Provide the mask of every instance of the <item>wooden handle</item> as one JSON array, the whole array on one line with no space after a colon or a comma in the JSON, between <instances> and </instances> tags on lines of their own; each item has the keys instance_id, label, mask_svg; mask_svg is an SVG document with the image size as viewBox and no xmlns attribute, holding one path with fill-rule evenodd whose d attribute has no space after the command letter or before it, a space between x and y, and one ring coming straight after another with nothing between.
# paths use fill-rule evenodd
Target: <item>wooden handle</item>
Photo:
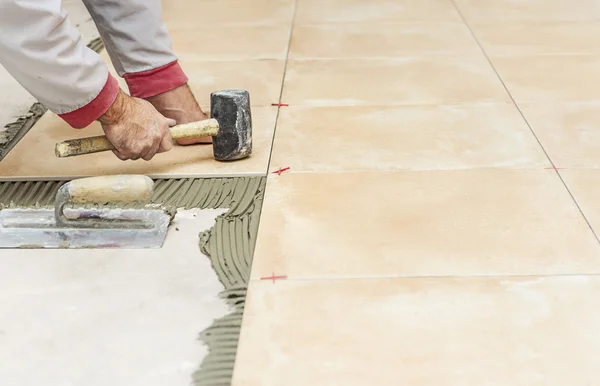
<instances>
[{"instance_id":1,"label":"wooden handle","mask_svg":"<svg viewBox=\"0 0 600 386\"><path fill-rule=\"evenodd\" d=\"M65 201L79 204L127 202L146 201L152 197L154 183L149 177L142 175L114 175L112 176L103 176L83 178L74 180L67 183L65 187L66 193Z\"/></svg>"},{"instance_id":2,"label":"wooden handle","mask_svg":"<svg viewBox=\"0 0 600 386\"><path fill-rule=\"evenodd\" d=\"M115 149L106 136L95 136L91 137L69 140L57 143L55 147L55 154L58 158L82 155L106 151ZM214 118L185 124L177 125L170 128L171 135L174 140L193 139L209 136L217 136L219 129L218 123Z\"/></svg>"}]
</instances>

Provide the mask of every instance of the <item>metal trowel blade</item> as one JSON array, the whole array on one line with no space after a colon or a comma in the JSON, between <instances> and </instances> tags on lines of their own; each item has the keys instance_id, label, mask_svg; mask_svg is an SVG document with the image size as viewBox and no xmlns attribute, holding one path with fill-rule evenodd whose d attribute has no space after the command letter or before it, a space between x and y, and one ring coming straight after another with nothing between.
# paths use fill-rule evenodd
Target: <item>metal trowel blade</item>
<instances>
[{"instance_id":1,"label":"metal trowel blade","mask_svg":"<svg viewBox=\"0 0 600 386\"><path fill-rule=\"evenodd\" d=\"M0 212L0 248L25 248L74 249L81 248L104 249L112 248L125 249L137 249L160 248L164 241L171 218L168 214L161 210L119 209L97 209L73 210L71 215L84 219L93 218L95 223L83 222L76 226L58 226L55 220L55 210L41 209L5 209Z\"/></svg>"}]
</instances>

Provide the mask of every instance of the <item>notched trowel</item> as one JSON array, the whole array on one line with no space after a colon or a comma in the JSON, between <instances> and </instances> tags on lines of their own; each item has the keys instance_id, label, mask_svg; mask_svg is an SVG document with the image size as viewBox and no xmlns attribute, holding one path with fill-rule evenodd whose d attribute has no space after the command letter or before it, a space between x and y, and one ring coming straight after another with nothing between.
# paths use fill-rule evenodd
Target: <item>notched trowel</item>
<instances>
[{"instance_id":1,"label":"notched trowel","mask_svg":"<svg viewBox=\"0 0 600 386\"><path fill-rule=\"evenodd\" d=\"M108 203L124 203L150 200L153 192L153 182L149 177L141 175L116 175L76 179L61 186L56 195L54 209L6 209L0 211L0 248L47 248L60 249L83 248L117 248L132 249L161 248L172 216L161 209L152 209L76 208L87 204Z\"/></svg>"}]
</instances>

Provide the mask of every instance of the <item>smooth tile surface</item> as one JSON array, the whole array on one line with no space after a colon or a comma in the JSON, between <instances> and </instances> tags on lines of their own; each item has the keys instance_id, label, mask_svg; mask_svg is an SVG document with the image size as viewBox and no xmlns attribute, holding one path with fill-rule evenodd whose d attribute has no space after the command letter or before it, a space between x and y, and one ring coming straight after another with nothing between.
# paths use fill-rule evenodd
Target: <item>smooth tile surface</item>
<instances>
[{"instance_id":1,"label":"smooth tile surface","mask_svg":"<svg viewBox=\"0 0 600 386\"><path fill-rule=\"evenodd\" d=\"M513 96L517 103L530 102L546 102L555 100L568 101L577 101L600 100L600 88L596 86L600 83L600 56L580 55L559 55L549 56L528 56L496 57L492 59L493 63L508 89Z\"/></svg>"},{"instance_id":2,"label":"smooth tile surface","mask_svg":"<svg viewBox=\"0 0 600 386\"><path fill-rule=\"evenodd\" d=\"M63 140L104 134L98 122L82 130L76 130L67 125L62 119L51 113L46 113L8 155L0 163L0 180L35 179L69 179L78 177L117 174L143 174L153 177L187 177L253 175L266 174L276 116L276 108L268 107L256 107L252 109L253 127L253 155L243 160L227 163L214 161L212 145L174 146L171 151L157 155L149 162L141 160L133 161L120 161L111 151L74 157L59 158L54 155L55 144Z\"/></svg>"},{"instance_id":3,"label":"smooth tile surface","mask_svg":"<svg viewBox=\"0 0 600 386\"><path fill-rule=\"evenodd\" d=\"M561 168L583 168L600 167L600 129L600 102L584 102L580 103L550 103L520 104L521 110L555 165Z\"/></svg>"},{"instance_id":4,"label":"smooth tile surface","mask_svg":"<svg viewBox=\"0 0 600 386\"><path fill-rule=\"evenodd\" d=\"M270 168L291 167L293 171L307 171L330 172L338 171L415 170L437 170L475 168L541 168L551 166L542 149L514 105L506 103L464 106L415 106L387 107L379 106L358 108L350 107L284 107L280 112Z\"/></svg>"},{"instance_id":5,"label":"smooth tile surface","mask_svg":"<svg viewBox=\"0 0 600 386\"><path fill-rule=\"evenodd\" d=\"M459 10L465 17L469 23L486 22L529 21L565 21L600 20L600 4L595 0L576 0L576 2L565 0L454 0Z\"/></svg>"},{"instance_id":6,"label":"smooth tile surface","mask_svg":"<svg viewBox=\"0 0 600 386\"><path fill-rule=\"evenodd\" d=\"M291 24L271 25L249 25L197 26L184 25L180 27L175 24L168 29L173 43L173 48L179 57L191 61L218 61L258 59L274 59L285 60L290 36Z\"/></svg>"},{"instance_id":7,"label":"smooth tile surface","mask_svg":"<svg viewBox=\"0 0 600 386\"><path fill-rule=\"evenodd\" d=\"M594 384L597 379L597 364L600 359L600 314L596 311L600 306L600 280L596 277L577 276L557 278L380 279L367 280L252 282L248 296L233 382L234 386L266 386L343 385L352 386L375 385L440 385L451 386L478 385L553 386Z\"/></svg>"},{"instance_id":8,"label":"smooth tile surface","mask_svg":"<svg viewBox=\"0 0 600 386\"><path fill-rule=\"evenodd\" d=\"M389 172L367 173L287 173L272 176L268 182L252 269L252 278L281 274L293 278L467 275L600 273L600 246L554 171L548 170L511 171L507 170L483 171Z\"/></svg>"},{"instance_id":9,"label":"smooth tile surface","mask_svg":"<svg viewBox=\"0 0 600 386\"><path fill-rule=\"evenodd\" d=\"M482 55L470 56L430 56L414 56L393 60L295 60L288 62L284 85L283 102L295 105L330 105L334 106L424 104L494 102L506 102L510 100L506 91L486 59Z\"/></svg>"},{"instance_id":10,"label":"smooth tile surface","mask_svg":"<svg viewBox=\"0 0 600 386\"><path fill-rule=\"evenodd\" d=\"M481 43L487 54L491 56L504 55L571 54L600 54L600 48L595 43L600 35L600 24L595 22L511 22L509 23L484 23L471 26L477 38Z\"/></svg>"},{"instance_id":11,"label":"smooth tile surface","mask_svg":"<svg viewBox=\"0 0 600 386\"><path fill-rule=\"evenodd\" d=\"M597 235L600 235L600 203L598 199L600 196L600 169L591 169L579 170L574 169L570 170L560 170L561 175L587 219Z\"/></svg>"},{"instance_id":12,"label":"smooth tile surface","mask_svg":"<svg viewBox=\"0 0 600 386\"><path fill-rule=\"evenodd\" d=\"M302 24L295 26L290 48L290 58L367 58L371 57L392 58L414 54L438 53L455 54L477 54L481 51L467 26L461 22L383 22L377 23L377 28L373 28L373 22L354 22L350 23Z\"/></svg>"},{"instance_id":13,"label":"smooth tile surface","mask_svg":"<svg viewBox=\"0 0 600 386\"><path fill-rule=\"evenodd\" d=\"M281 60L257 60L214 62L196 61L182 58L180 62L189 79L188 83L193 92L204 111L210 108L210 92L226 89L244 89L249 91L251 106L269 106L273 103L278 101L281 91L285 62Z\"/></svg>"},{"instance_id":14,"label":"smooth tile surface","mask_svg":"<svg viewBox=\"0 0 600 386\"><path fill-rule=\"evenodd\" d=\"M192 27L214 25L220 26L236 24L271 24L292 23L294 8L294 0L202 0L198 1L180 0L162 0L162 7L163 20L169 29L173 25L188 25Z\"/></svg>"},{"instance_id":15,"label":"smooth tile surface","mask_svg":"<svg viewBox=\"0 0 600 386\"><path fill-rule=\"evenodd\" d=\"M296 18L296 23L315 22L331 22L364 21L377 22L390 21L461 21L460 16L450 0L373 0L369 1L361 0L299 0Z\"/></svg>"}]
</instances>

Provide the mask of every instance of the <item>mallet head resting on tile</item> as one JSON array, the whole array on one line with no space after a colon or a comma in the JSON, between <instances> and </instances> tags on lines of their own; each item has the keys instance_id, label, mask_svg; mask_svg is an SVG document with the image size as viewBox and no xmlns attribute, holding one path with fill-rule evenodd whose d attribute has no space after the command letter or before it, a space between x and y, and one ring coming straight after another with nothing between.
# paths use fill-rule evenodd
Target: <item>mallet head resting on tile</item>
<instances>
[{"instance_id":1,"label":"mallet head resting on tile","mask_svg":"<svg viewBox=\"0 0 600 386\"><path fill-rule=\"evenodd\" d=\"M232 89L218 91L211 93L210 104L211 119L174 126L170 128L172 136L174 140L203 138L201 137L212 136L213 154L216 161L230 161L244 159L252 154L252 120L250 106L250 97L248 91ZM95 136L91 137L69 140L55 144L55 153L57 157L69 157L106 151L115 149L105 136Z\"/></svg>"}]
</instances>

